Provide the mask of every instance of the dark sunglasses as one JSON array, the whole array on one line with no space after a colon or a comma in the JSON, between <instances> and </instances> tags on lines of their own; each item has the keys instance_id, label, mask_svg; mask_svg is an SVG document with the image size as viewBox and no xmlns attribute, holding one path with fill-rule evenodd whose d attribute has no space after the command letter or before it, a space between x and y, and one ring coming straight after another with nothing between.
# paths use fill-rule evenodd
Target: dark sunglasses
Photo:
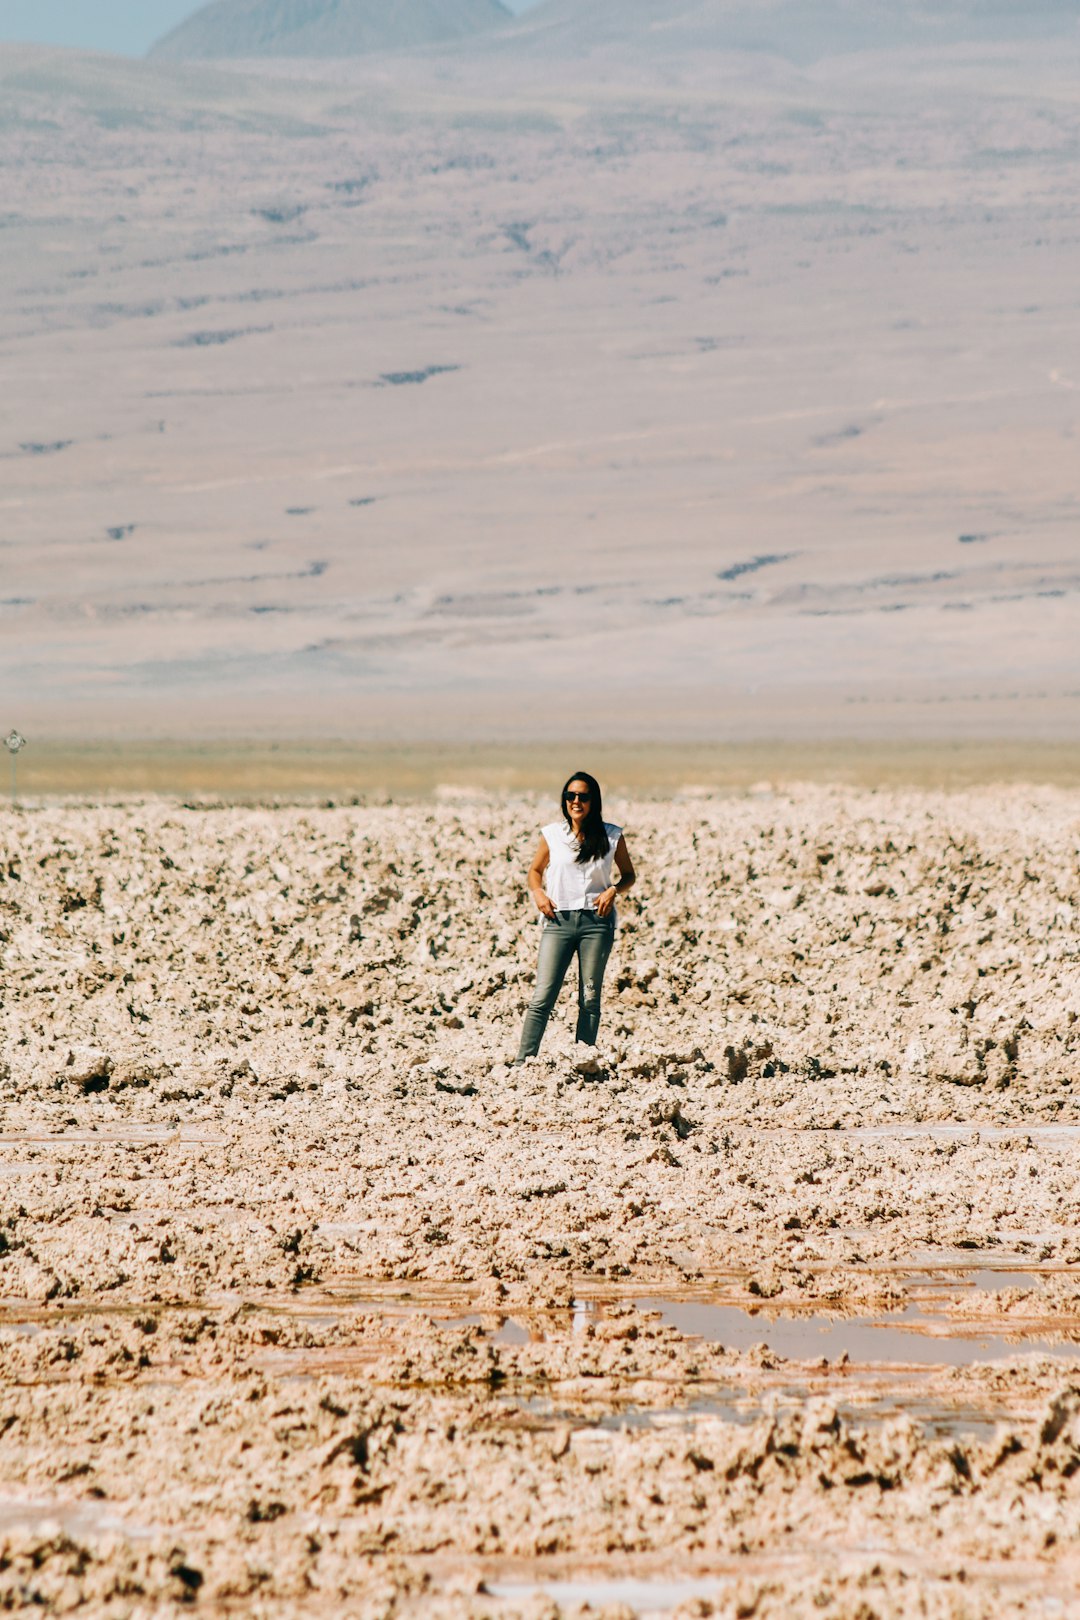
<instances>
[{"instance_id":1,"label":"dark sunglasses","mask_svg":"<svg viewBox=\"0 0 1080 1620\"><path fill-rule=\"evenodd\" d=\"M591 803L591 793L568 792L563 796L567 802L572 801L578 801L584 803Z\"/></svg>"}]
</instances>

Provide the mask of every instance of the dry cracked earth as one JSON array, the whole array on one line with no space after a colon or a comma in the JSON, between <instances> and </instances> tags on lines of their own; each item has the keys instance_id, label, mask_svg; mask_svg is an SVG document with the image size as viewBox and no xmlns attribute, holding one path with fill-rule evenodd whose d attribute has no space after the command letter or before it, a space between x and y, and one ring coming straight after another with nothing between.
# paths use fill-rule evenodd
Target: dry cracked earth
<instances>
[{"instance_id":1,"label":"dry cracked earth","mask_svg":"<svg viewBox=\"0 0 1080 1620\"><path fill-rule=\"evenodd\" d=\"M735 1617L1080 1615L1080 1235L1076 1223L1080 961L1076 932L1080 795L1033 787L947 794L806 788L617 806L642 877L622 916L600 1049L574 1048L569 985L540 1060L510 1068L537 943L522 876L543 805L480 797L430 805L252 809L160 803L25 808L0 819L3 1122L0 1134L0 1608L132 1617L164 1613L480 1617L667 1614Z\"/></svg>"}]
</instances>

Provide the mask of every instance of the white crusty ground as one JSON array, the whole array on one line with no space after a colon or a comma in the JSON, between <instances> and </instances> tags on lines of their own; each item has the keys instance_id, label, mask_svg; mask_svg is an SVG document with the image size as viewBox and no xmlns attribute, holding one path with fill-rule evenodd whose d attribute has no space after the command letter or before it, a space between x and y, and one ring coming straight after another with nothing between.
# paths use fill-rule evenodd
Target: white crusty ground
<instances>
[{"instance_id":1,"label":"white crusty ground","mask_svg":"<svg viewBox=\"0 0 1080 1620\"><path fill-rule=\"evenodd\" d=\"M873 1382L869 1370L698 1344L631 1302L662 1293L840 1315L902 1307L909 1269L1002 1263L1021 1281L946 1294L942 1317L1066 1339L1079 1333L1077 1161L1080 952L1076 932L1080 796L1033 787L939 795L805 788L747 797L636 804L621 813L641 880L623 915L599 1050L574 1049L569 986L539 1061L510 1068L538 944L522 876L544 808L526 800L351 808L41 807L0 819L3 1125L0 1147L0 1604L120 1616L168 1611L553 1616L552 1599L485 1597L483 1584L580 1573L724 1576L687 1614L880 1617L1074 1614L1080 1523L1080 1359L1018 1354L1014 1360ZM914 1396L991 1411L997 1428L941 1436L902 1411ZM698 1400L698 1416L644 1427L597 1427L626 1407L679 1411ZM901 1415L875 1421L869 1399L892 1387ZM505 1316L531 1330L531 1343L505 1343ZM749 1404L749 1425L722 1415L733 1400ZM572 1299L596 1305L573 1332Z\"/></svg>"}]
</instances>

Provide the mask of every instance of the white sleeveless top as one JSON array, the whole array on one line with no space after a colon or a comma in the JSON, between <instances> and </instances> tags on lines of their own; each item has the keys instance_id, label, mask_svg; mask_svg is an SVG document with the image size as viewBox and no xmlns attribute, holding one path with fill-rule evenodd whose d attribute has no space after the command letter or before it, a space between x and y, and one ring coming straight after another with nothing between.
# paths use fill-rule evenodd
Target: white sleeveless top
<instances>
[{"instance_id":1,"label":"white sleeveless top","mask_svg":"<svg viewBox=\"0 0 1080 1620\"><path fill-rule=\"evenodd\" d=\"M564 820L544 826L541 830L551 856L544 877L544 889L557 910L593 910L599 896L611 885L614 856L623 829L615 824L604 823L609 840L608 852L600 858L580 865L577 860L580 844Z\"/></svg>"}]
</instances>

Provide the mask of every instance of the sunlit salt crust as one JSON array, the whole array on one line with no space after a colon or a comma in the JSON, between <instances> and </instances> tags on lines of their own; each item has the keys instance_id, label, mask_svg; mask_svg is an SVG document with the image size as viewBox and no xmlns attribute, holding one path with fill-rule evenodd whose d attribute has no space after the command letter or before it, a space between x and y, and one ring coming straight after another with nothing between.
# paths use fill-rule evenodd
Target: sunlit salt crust
<instances>
[{"instance_id":1,"label":"sunlit salt crust","mask_svg":"<svg viewBox=\"0 0 1080 1620\"><path fill-rule=\"evenodd\" d=\"M431 807L201 810L154 802L102 809L38 808L0 818L4 1108L0 1128L0 1341L4 1372L0 1593L132 1617L193 1596L207 1612L470 1616L571 1614L582 1595L648 1610L672 1596L685 1614L794 1616L1070 1614L1080 1509L1080 1294L1076 1224L1078 981L1075 906L1080 797L1060 790L1020 788L945 794L806 788L677 804L611 801L641 871L622 918L599 1049L574 1049L569 985L539 1060L510 1069L538 939L522 876L546 804L481 795Z\"/></svg>"}]
</instances>

